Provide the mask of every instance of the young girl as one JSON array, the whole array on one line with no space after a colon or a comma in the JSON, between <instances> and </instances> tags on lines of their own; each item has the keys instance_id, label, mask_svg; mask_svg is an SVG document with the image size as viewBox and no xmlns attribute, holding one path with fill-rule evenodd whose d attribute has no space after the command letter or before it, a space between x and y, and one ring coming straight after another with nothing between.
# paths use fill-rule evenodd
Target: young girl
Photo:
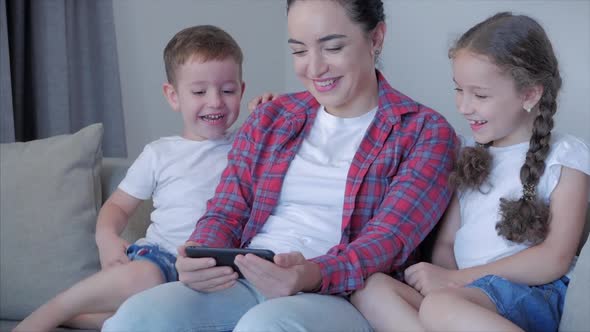
<instances>
[{"instance_id":1,"label":"young girl","mask_svg":"<svg viewBox=\"0 0 590 332\"><path fill-rule=\"evenodd\" d=\"M352 301L377 331L412 331L429 330L452 331L557 331L570 275L575 263L574 257L581 237L589 194L590 154L588 146L573 136L552 134L553 116L557 109L556 100L561 83L557 60L544 29L530 17L499 13L474 26L461 37L449 53L453 66L457 107L471 125L474 141L462 149L451 180L458 190L446 213L434 246L432 263L419 263L405 270L405 284L383 274L375 275L368 279L365 288L353 294Z\"/></svg>"}]
</instances>

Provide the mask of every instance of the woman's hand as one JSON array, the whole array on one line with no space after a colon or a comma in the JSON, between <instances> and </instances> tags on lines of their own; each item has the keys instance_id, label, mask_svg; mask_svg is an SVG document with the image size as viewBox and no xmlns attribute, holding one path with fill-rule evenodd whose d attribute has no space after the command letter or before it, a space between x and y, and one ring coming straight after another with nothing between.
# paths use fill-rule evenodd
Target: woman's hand
<instances>
[{"instance_id":1,"label":"woman's hand","mask_svg":"<svg viewBox=\"0 0 590 332\"><path fill-rule=\"evenodd\" d=\"M275 94L271 92L265 92L265 93L250 100L248 104L248 110L250 113L255 110L258 105L271 101L277 98L279 94Z\"/></svg>"},{"instance_id":2,"label":"woman's hand","mask_svg":"<svg viewBox=\"0 0 590 332\"><path fill-rule=\"evenodd\" d=\"M223 266L216 267L215 259L211 258L193 258L187 257L185 249L188 246L195 246L200 244L193 242L188 242L178 248L178 254L176 263L176 267L179 275L179 280L192 289L203 292L214 292L232 287L238 279L238 274L231 267Z\"/></svg>"},{"instance_id":3,"label":"woman's hand","mask_svg":"<svg viewBox=\"0 0 590 332\"><path fill-rule=\"evenodd\" d=\"M411 286L425 296L431 292L437 290L450 287L461 287L465 285L465 282L461 281L459 271L446 269L426 262L422 262L411 266L405 270L404 275L405 281Z\"/></svg>"},{"instance_id":4,"label":"woman's hand","mask_svg":"<svg viewBox=\"0 0 590 332\"><path fill-rule=\"evenodd\" d=\"M99 257L102 270L112 266L121 264L125 264L129 262L129 258L127 257L126 250L129 245L127 241L120 237L115 234L110 235L105 235L97 238L97 244L99 252Z\"/></svg>"},{"instance_id":5,"label":"woman's hand","mask_svg":"<svg viewBox=\"0 0 590 332\"><path fill-rule=\"evenodd\" d=\"M236 256L235 263L239 268L244 277L251 283L267 298L273 298L292 295L302 291L316 291L321 285L321 274L319 266L315 263L306 260L302 254L298 252L282 254L275 255L274 264L253 254L241 255Z\"/></svg>"}]
</instances>

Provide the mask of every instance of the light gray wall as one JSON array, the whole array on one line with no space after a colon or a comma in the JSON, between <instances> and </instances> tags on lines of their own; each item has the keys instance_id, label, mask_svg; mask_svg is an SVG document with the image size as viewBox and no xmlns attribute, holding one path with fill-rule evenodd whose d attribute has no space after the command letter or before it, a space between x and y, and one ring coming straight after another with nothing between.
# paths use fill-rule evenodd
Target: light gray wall
<instances>
[{"instance_id":1,"label":"light gray wall","mask_svg":"<svg viewBox=\"0 0 590 332\"><path fill-rule=\"evenodd\" d=\"M443 113L455 128L462 134L471 135L467 123L456 111L450 62L447 56L447 50L454 40L476 23L499 11L512 11L516 13L528 15L536 19L543 25L551 40L559 61L563 83L556 116L556 130L573 134L590 142L590 1L525 1L483 1L420 0L422 1L386 1L388 29L386 45L383 54L383 68L392 85L412 97Z\"/></svg>"},{"instance_id":2,"label":"light gray wall","mask_svg":"<svg viewBox=\"0 0 590 332\"><path fill-rule=\"evenodd\" d=\"M248 100L267 90L284 91L284 69L289 59L285 56L285 7L283 1L270 0L113 0L117 44L120 62L120 69L128 152L128 159L135 159L142 150L144 145L160 137L180 134L182 129L182 121L179 114L171 111L162 93L162 84L166 81L162 53L166 44L175 33L188 26L203 24L212 24L221 27L233 36L241 47L245 56L243 69L246 88L242 104L242 111L237 123L242 123L247 115L246 104Z\"/></svg>"},{"instance_id":3,"label":"light gray wall","mask_svg":"<svg viewBox=\"0 0 590 332\"><path fill-rule=\"evenodd\" d=\"M247 85L240 122L247 116L245 105L248 100L264 91L283 92L301 90L302 86L295 77L287 44L285 0L116 0L114 4L116 30L118 41L129 158L135 158L145 144L159 137L179 133L182 119L169 109L160 90L165 78L161 54L166 43L173 34L186 26L200 24L215 24L225 29L235 37L245 53L244 74ZM453 40L471 26L497 11L506 10L529 15L539 20L549 34L558 57L564 82L556 118L556 130L575 134L590 143L590 1L562 0L545 1L519 0L513 1L459 0L385 0L388 26L387 39L382 55L382 69L394 87L444 114L454 127L462 134L469 135L469 128L455 110L452 77L447 51Z\"/></svg>"}]
</instances>

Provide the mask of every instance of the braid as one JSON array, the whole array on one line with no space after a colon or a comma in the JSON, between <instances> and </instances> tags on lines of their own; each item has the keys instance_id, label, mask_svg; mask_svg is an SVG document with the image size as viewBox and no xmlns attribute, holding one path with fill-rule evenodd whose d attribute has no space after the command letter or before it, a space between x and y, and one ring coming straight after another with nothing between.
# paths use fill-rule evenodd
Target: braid
<instances>
[{"instance_id":1,"label":"braid","mask_svg":"<svg viewBox=\"0 0 590 332\"><path fill-rule=\"evenodd\" d=\"M459 191L472 188L480 189L489 175L491 170L492 157L487 150L485 145L477 143L475 147L468 147L462 148L458 158L455 163L454 168L449 178L449 183Z\"/></svg>"},{"instance_id":2,"label":"braid","mask_svg":"<svg viewBox=\"0 0 590 332\"><path fill-rule=\"evenodd\" d=\"M549 230L549 221L550 215L548 205L537 198L536 193L536 188L545 170L545 161L550 149L551 131L554 123L553 118L557 108L557 104L554 95L561 85L561 78L558 76L553 78L551 83L546 84L544 92L539 104L539 114L535 119L528 152L527 151L525 162L520 171L520 178L523 185L523 196L517 200L500 199L500 211L501 219L496 226L498 234L513 242L522 243L538 244L544 240Z\"/></svg>"}]
</instances>

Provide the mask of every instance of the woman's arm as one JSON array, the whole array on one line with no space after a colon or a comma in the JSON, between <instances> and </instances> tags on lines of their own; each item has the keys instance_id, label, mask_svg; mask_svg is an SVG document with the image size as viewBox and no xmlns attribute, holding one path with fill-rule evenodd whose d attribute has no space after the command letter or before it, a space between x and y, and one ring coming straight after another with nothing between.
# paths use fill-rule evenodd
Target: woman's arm
<instances>
[{"instance_id":1,"label":"woman's arm","mask_svg":"<svg viewBox=\"0 0 590 332\"><path fill-rule=\"evenodd\" d=\"M551 219L549 232L545 241L540 244L513 255L491 263L458 271L458 277L462 284L466 284L486 275L498 275L514 282L535 285L545 284L555 280L566 274L576 253L584 226L590 188L590 177L582 172L563 166L559 181L550 198L550 211Z\"/></svg>"}]
</instances>

